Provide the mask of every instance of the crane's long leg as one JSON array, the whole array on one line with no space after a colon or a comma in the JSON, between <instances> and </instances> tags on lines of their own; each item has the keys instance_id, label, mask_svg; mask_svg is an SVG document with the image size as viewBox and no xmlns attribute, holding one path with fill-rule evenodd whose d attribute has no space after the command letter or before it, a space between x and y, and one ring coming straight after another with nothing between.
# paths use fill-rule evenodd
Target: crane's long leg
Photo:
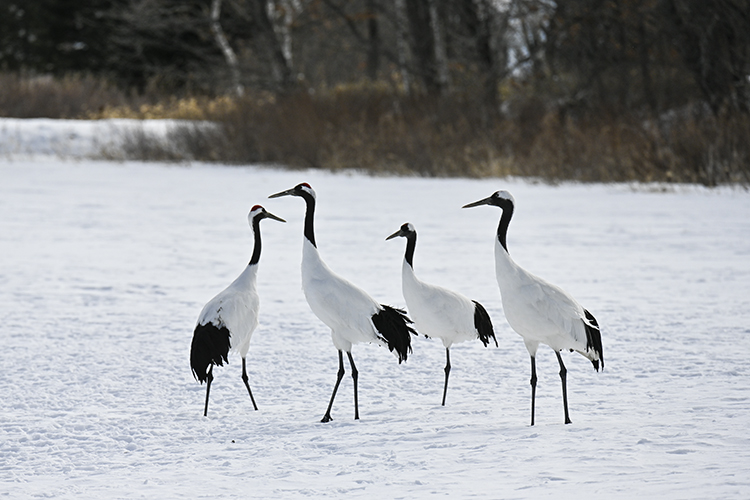
<instances>
[{"instance_id":1,"label":"crane's long leg","mask_svg":"<svg viewBox=\"0 0 750 500\"><path fill-rule=\"evenodd\" d=\"M209 401L210 388L213 378L212 371L213 367L213 363L209 366L209 370L207 374L207 379L206 394L204 412L204 417L207 416L208 405Z\"/></svg>"},{"instance_id":2,"label":"crane's long leg","mask_svg":"<svg viewBox=\"0 0 750 500\"><path fill-rule=\"evenodd\" d=\"M343 359L343 353L339 349L338 353L339 361L339 369L337 375L337 380L335 384L327 410L321 422L325 423L331 421L332 419L331 415L330 415L332 407L338 388L343 377L345 372L344 368Z\"/></svg>"},{"instance_id":3,"label":"crane's long leg","mask_svg":"<svg viewBox=\"0 0 750 500\"><path fill-rule=\"evenodd\" d=\"M355 365L351 352L347 352L347 353L352 371L352 375L354 388L355 420L359 419L358 404L358 371Z\"/></svg>"},{"instance_id":4,"label":"crane's long leg","mask_svg":"<svg viewBox=\"0 0 750 500\"><path fill-rule=\"evenodd\" d=\"M569 416L567 396L566 378L567 372L566 368L561 357L560 353L556 351L557 358L560 366L560 370L559 374L561 379L562 384L562 388L564 408L565 420L565 424L569 424L572 423Z\"/></svg>"},{"instance_id":5,"label":"crane's long leg","mask_svg":"<svg viewBox=\"0 0 750 500\"><path fill-rule=\"evenodd\" d=\"M445 406L447 391L449 375L451 368L450 359L449 348L446 348L446 364L444 369L445 373L444 392L443 390L442 406Z\"/></svg>"},{"instance_id":6,"label":"crane's long leg","mask_svg":"<svg viewBox=\"0 0 750 500\"><path fill-rule=\"evenodd\" d=\"M534 424L535 408L535 396L537 381L536 369L535 364L535 357L531 355L531 379L530 381L532 389L531 400L531 426L535 425Z\"/></svg>"},{"instance_id":7,"label":"crane's long leg","mask_svg":"<svg viewBox=\"0 0 750 500\"><path fill-rule=\"evenodd\" d=\"M242 379L249 393L253 406L257 412L258 408L254 399L248 380L248 376L246 372L246 360L243 356L242 361Z\"/></svg>"}]
</instances>

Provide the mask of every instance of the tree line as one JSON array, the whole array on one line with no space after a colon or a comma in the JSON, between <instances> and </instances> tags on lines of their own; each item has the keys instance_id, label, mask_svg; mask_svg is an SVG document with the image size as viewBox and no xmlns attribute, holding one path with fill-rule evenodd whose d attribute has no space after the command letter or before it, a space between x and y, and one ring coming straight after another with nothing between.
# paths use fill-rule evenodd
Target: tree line
<instances>
[{"instance_id":1,"label":"tree line","mask_svg":"<svg viewBox=\"0 0 750 500\"><path fill-rule=\"evenodd\" d=\"M699 182L708 185L735 183L750 185L750 2L744 0L37 0L0 0L0 116L88 118L125 117L146 118L165 117L212 121L217 127L186 126L167 146L136 136L129 156L139 159L195 159L245 164L259 162L332 169L355 167L371 171L442 176L525 176L551 180Z\"/></svg>"},{"instance_id":2,"label":"tree line","mask_svg":"<svg viewBox=\"0 0 750 500\"><path fill-rule=\"evenodd\" d=\"M32 2L0 0L0 70L62 75L76 71L105 77L125 88L141 91L149 87L168 93L194 93L212 95L259 90L284 93L302 88L308 91L369 81L390 85L402 91L440 95L465 91L481 97L490 114L502 111L505 97L514 92L533 93L564 112L639 110L653 115L699 101L715 113L725 110L747 113L750 107L750 3L745 0L407 0L36 0Z\"/></svg>"}]
</instances>

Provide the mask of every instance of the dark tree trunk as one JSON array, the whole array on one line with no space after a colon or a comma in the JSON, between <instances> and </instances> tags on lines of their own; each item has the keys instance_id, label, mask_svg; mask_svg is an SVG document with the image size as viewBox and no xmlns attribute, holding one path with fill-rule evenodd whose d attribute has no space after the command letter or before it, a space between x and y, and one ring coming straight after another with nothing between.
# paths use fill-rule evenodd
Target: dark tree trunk
<instances>
[{"instance_id":1,"label":"dark tree trunk","mask_svg":"<svg viewBox=\"0 0 750 500\"><path fill-rule=\"evenodd\" d=\"M372 82L377 79L380 62L381 41L379 33L378 18L376 6L376 0L367 0L367 23L368 39L367 62L367 76Z\"/></svg>"},{"instance_id":2,"label":"dark tree trunk","mask_svg":"<svg viewBox=\"0 0 750 500\"><path fill-rule=\"evenodd\" d=\"M268 15L265 0L251 0L254 7L254 16L257 20L257 24L262 32L262 39L265 40L266 47L273 67L276 83L281 92L290 91L294 85L290 64L284 54L281 42L278 38L274 29L273 24Z\"/></svg>"},{"instance_id":3,"label":"dark tree trunk","mask_svg":"<svg viewBox=\"0 0 750 500\"><path fill-rule=\"evenodd\" d=\"M438 93L442 90L437 69L435 54L434 38L431 26L429 0L405 0L406 10L409 24L412 52L414 59L415 74L419 77L428 93Z\"/></svg>"}]
</instances>

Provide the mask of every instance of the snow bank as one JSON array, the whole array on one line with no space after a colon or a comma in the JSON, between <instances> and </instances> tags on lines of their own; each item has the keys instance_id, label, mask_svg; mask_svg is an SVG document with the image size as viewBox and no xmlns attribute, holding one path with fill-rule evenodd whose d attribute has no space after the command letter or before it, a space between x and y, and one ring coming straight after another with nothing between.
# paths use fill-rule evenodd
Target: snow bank
<instances>
[{"instance_id":1,"label":"snow bank","mask_svg":"<svg viewBox=\"0 0 750 500\"><path fill-rule=\"evenodd\" d=\"M0 158L53 157L71 159L100 158L124 158L123 148L127 139L139 134L143 134L158 141L165 139L170 131L187 122L172 120L151 120L111 119L91 121L86 120L16 119L4 118L0 120Z\"/></svg>"}]
</instances>

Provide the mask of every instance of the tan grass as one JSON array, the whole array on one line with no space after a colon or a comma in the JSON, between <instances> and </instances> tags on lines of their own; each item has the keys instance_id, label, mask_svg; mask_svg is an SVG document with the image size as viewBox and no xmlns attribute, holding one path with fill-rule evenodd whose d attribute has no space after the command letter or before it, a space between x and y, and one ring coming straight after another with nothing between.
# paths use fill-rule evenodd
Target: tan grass
<instances>
[{"instance_id":1,"label":"tan grass","mask_svg":"<svg viewBox=\"0 0 750 500\"><path fill-rule=\"evenodd\" d=\"M357 169L379 174L467 177L527 176L552 182L571 180L590 182L690 182L712 186L722 184L750 184L750 116L742 114L714 116L695 105L653 120L634 113L618 115L590 112L578 116L564 115L547 100L526 88L505 84L501 92L511 107L504 116L490 112L474 94L455 92L445 96L405 95L401 90L382 84L361 83L310 92L301 91L278 96L266 93L249 94L244 97L200 97L151 99L129 96L92 77L73 76L59 80L0 74L0 115L28 117L174 119L189 121L169 137L169 144L161 144L146 137L133 137L129 147L130 156L141 159L216 161L230 163L267 163L334 170ZM190 126L189 122L214 121L215 127Z\"/></svg>"}]
</instances>

